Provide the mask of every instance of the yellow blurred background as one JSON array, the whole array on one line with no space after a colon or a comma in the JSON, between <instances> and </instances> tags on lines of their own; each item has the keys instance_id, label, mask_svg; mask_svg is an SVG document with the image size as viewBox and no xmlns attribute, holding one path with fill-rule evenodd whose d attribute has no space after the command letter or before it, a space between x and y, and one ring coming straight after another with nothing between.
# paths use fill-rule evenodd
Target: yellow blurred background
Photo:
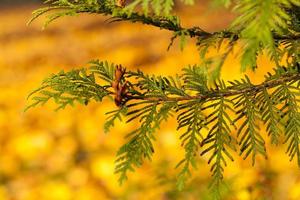
<instances>
[{"instance_id":1,"label":"yellow blurred background","mask_svg":"<svg viewBox=\"0 0 300 200\"><path fill-rule=\"evenodd\" d=\"M76 17L60 19L42 31L42 18L29 26L25 26L32 12L39 4L22 4L0 6L0 171L0 200L102 200L111 199L138 200L209 199L208 183L211 178L206 158L199 157L199 169L193 171L193 177L184 192L178 192L175 188L176 171L174 167L184 154L178 138L180 134L176 130L176 123L174 119L164 124L157 134L156 151L152 163L146 162L142 168L130 174L129 181L122 186L117 184L117 177L114 173L114 162L116 151L125 141L124 137L134 126L119 122L110 134L104 134L103 127L106 112L114 108L114 104L108 100L101 104L92 103L87 106L77 105L58 112L54 112L55 105L51 103L24 113L23 110L26 105L26 97L31 90L39 86L42 80L50 74L83 66L92 59L107 60L116 63L121 63L129 69L142 69L147 73L170 75L180 73L180 69L186 65L199 63L199 58L194 41L190 41L182 53L176 43L170 51L166 51L172 33L143 25L126 23L107 23L104 17L93 15L81 15ZM300 174L295 162L289 162L288 157L284 154L286 146L273 147L268 144L269 160L259 159L255 167L251 167L250 162L239 159L236 152L235 161L226 168L225 176L228 187L224 191L224 199L240 200L257 199L300 200ZM227 26L234 17L226 11L210 9L205 1L201 1L196 7L180 7L176 11L182 18L182 23L186 26L196 25L210 31L219 30ZM227 80L241 77L237 58L233 56L225 63L221 76ZM265 58L260 58L258 72L249 76L258 82L263 80L263 74L273 67Z\"/></svg>"}]
</instances>

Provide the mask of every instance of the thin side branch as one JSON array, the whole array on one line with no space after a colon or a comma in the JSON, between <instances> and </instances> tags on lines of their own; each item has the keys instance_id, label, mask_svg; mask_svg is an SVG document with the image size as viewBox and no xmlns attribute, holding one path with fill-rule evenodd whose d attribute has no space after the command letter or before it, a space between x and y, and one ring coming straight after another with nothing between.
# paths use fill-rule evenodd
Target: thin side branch
<instances>
[{"instance_id":1,"label":"thin side branch","mask_svg":"<svg viewBox=\"0 0 300 200\"><path fill-rule=\"evenodd\" d=\"M77 8L72 8L65 6L59 7L53 7L53 9L62 9L64 10L73 9L77 13L86 13L95 14L110 15L114 17L113 22L120 21L127 21L136 22L157 27L161 29L168 30L174 32L183 32L187 33L191 37L197 37L206 38L218 36L221 38L234 38L234 40L240 39L239 33L236 33L224 30L225 31L210 32L206 31L201 28L196 26L191 28L186 28L181 25L177 17L171 17L171 18L155 16L150 15L146 15L135 12L129 12L131 13L126 12L121 8L117 6L108 5L104 4L100 4L99 7L93 6L95 7ZM274 34L273 37L276 40L300 40L300 35L282 35ZM47 11L53 10L51 8Z\"/></svg>"}]
</instances>

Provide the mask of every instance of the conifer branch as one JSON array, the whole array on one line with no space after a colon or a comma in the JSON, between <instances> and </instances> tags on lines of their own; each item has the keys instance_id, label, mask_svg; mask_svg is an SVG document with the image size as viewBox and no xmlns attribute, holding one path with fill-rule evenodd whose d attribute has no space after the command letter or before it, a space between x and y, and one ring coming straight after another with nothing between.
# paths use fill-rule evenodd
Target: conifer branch
<instances>
[{"instance_id":1,"label":"conifer branch","mask_svg":"<svg viewBox=\"0 0 300 200\"><path fill-rule=\"evenodd\" d=\"M182 26L178 17L172 16L159 16L139 13L125 10L118 6L110 3L106 1L99 1L94 4L83 4L77 3L69 4L71 3L62 4L59 0L55 0L53 3L54 5L36 10L33 14L33 16L29 22L30 23L37 18L44 14L49 12L53 10L58 10L58 13L48 15L48 21L46 21L46 26L52 21L62 16L67 15L73 15L77 13L83 13L107 15L112 16L112 22L125 21L136 22L156 27L174 32L179 32L184 33L191 37L209 38L213 37L226 38L230 39L234 38L234 40L242 39L239 32L234 32L226 30L222 31L212 32L208 32L197 26L191 28L187 28ZM283 35L274 33L273 36L274 40L280 41L281 40L300 40L300 34L291 34ZM61 3L60 6L56 4Z\"/></svg>"},{"instance_id":2,"label":"conifer branch","mask_svg":"<svg viewBox=\"0 0 300 200\"><path fill-rule=\"evenodd\" d=\"M205 93L193 96L171 97L155 97L135 96L127 95L128 100L144 100L149 101L147 100L156 101L177 101L175 102L190 100L198 99L201 100L213 100L222 97L226 97L235 96L241 94L248 93L255 94L260 92L267 88L268 89L270 89L287 82L295 81L300 79L300 74L298 73L290 73L283 75L277 79L264 81L263 83L256 85L249 85L241 87L239 85L238 87L234 86L230 86L223 90L214 90L206 92Z\"/></svg>"},{"instance_id":3,"label":"conifer branch","mask_svg":"<svg viewBox=\"0 0 300 200\"><path fill-rule=\"evenodd\" d=\"M182 169L178 176L178 187L182 189L190 176L192 168L196 168L196 156L202 147L202 155L206 154L210 155L209 163L213 162L212 166L213 178L212 185L217 192L223 177L223 172L226 161L225 157L233 159L228 149L235 149L230 127L235 127L234 123L242 120L242 124L238 131L240 138L241 152L245 160L251 153L253 165L257 155L267 156L264 142L257 124L261 120L269 126L268 131L275 144L278 140L280 130L275 121L276 118L279 124L285 116L289 117L285 133L286 140L289 144L287 151L291 159L296 158L300 164L300 116L297 105L299 93L299 85L300 75L297 66L287 68L283 67L277 68L273 74L269 73L263 83L256 85L252 84L247 76L243 79L230 82L228 87L223 80L216 82L213 88L208 87L207 76L201 66L187 67L183 69L183 74L172 77L153 76L147 75L140 71L135 72L127 71L119 66L105 62L93 61L89 69L80 69L69 72L62 72L45 80L40 88L31 93L29 97L34 101L28 108L47 103L52 98L59 105L59 109L77 102L87 105L92 99L99 102L106 97L116 98L114 87L115 79L126 88L118 109L108 113L109 116L105 125L105 130L109 131L117 119L126 118L128 123L134 120L140 123L140 127L128 134L129 141L121 147L117 154L116 167L116 173L120 175L119 182L123 183L128 177L128 171L134 171L134 167L139 167L147 160L151 160L154 149L155 133L159 128L162 122L177 113L178 129L186 131L180 136L185 152L185 157L176 165ZM227 112L235 112L237 118L233 121ZM274 88L274 97L270 99L268 91ZM209 129L208 136L202 134L202 129ZM120 68L124 74L119 76ZM287 103L280 108L282 102ZM206 116L207 110L210 114Z\"/></svg>"},{"instance_id":4,"label":"conifer branch","mask_svg":"<svg viewBox=\"0 0 300 200\"><path fill-rule=\"evenodd\" d=\"M194 100L199 100L210 101L224 97L233 97L239 95L248 94L255 95L267 89L274 88L283 84L300 80L300 74L297 68L278 68L273 75L269 74L270 77L266 76L266 80L260 84L252 84L247 76L243 79L228 82L229 86L220 88L218 84L213 88L209 88L207 84L207 78L201 71L202 67L198 66L193 68L188 67L183 69L185 73L175 79L172 77L158 77L146 75L140 71L136 72L126 71L120 82L128 84L128 90L122 97L125 103L135 100L139 100L147 102L176 102ZM87 100L92 98L101 100L106 96L115 96L116 94L112 86L115 78L114 72L117 65L98 61L92 61L90 69L80 69L65 73L63 71L56 75L53 75L45 80L40 88L32 92L29 96L34 100L42 104L53 98L57 101L66 100L61 96L65 93L72 95L87 95ZM106 83L100 84L96 82L95 74ZM188 94L196 90L198 94L194 95ZM179 80L184 77L184 84ZM33 96L39 94L43 96ZM98 95L93 98L93 94Z\"/></svg>"}]
</instances>

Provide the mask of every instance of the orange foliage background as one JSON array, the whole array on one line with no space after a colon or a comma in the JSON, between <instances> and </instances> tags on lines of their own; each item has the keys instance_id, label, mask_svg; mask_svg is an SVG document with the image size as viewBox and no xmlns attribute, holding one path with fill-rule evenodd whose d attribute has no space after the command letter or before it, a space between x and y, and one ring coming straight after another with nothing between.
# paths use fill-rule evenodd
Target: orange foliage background
<instances>
[{"instance_id":1,"label":"orange foliage background","mask_svg":"<svg viewBox=\"0 0 300 200\"><path fill-rule=\"evenodd\" d=\"M105 22L105 18L94 15L81 15L77 17L60 19L45 30L41 30L43 19L28 27L26 23L30 17L30 12L38 6L34 6L0 8L0 178L0 200L65 200L126 199L130 200L175 199L208 199L209 195L207 188L210 175L206 157L199 157L199 169L193 171L193 177L188 186L182 193L175 190L176 171L174 167L184 154L179 141L180 133L176 132L176 123L174 119L164 124L157 134L156 151L152 163L147 162L135 173L131 174L128 182L120 187L114 174L114 162L116 151L125 141L123 137L134 126L119 122L110 134L104 134L103 127L106 112L114 108L114 103L107 100L102 104L92 103L86 106L78 106L54 113L55 104L50 104L23 113L26 102L26 96L30 91L38 86L44 78L63 69L67 70L83 66L90 60L95 59L106 60L121 64L131 69L142 69L148 73L170 75L177 74L184 65L199 63L199 57L195 46L191 40L182 53L176 43L170 51L166 51L171 34L169 32L138 24L132 24L125 22L112 24ZM269 160L259 159L255 167L251 167L249 162L238 158L226 168L225 176L228 187L223 198L243 200L258 199L300 200L300 175L295 162L290 163L284 152L284 146L274 147L268 145ZM197 25L211 31L223 29L232 20L232 16L225 11L208 9L203 2L194 8L188 7L181 8L177 11L182 18L183 24L187 26ZM225 63L222 73L223 78L229 80L241 77L237 58L233 56ZM265 58L260 58L258 71L249 75L256 82L262 81L264 73L273 67Z\"/></svg>"}]
</instances>

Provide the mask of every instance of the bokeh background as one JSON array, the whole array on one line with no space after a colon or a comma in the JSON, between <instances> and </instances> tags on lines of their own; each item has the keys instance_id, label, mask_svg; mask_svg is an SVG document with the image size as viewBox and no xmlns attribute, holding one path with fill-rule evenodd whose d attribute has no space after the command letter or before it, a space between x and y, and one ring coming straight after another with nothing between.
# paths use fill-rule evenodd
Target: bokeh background
<instances>
[{"instance_id":1,"label":"bokeh background","mask_svg":"<svg viewBox=\"0 0 300 200\"><path fill-rule=\"evenodd\" d=\"M41 29L43 22L42 18L29 26L25 26L33 10L40 6L40 1L16 0L0 0L0 200L104 200L109 199L140 200L210 199L210 193L207 188L210 177L209 167L206 158L199 158L199 169L193 171L193 177L184 191L178 192L175 188L176 171L174 167L184 154L179 141L180 133L176 132L176 120L171 120L164 124L157 134L156 151L152 163L146 162L141 169L130 175L129 181L122 186L117 184L117 177L114 173L114 162L116 151L125 141L123 137L134 125L118 123L109 134L104 134L103 127L106 112L114 108L114 104L108 100L102 104L92 103L87 106L78 105L73 108L69 107L59 112L54 112L55 105L51 103L24 113L27 94L39 85L44 78L63 69L67 70L83 66L92 59L106 60L121 64L131 69L142 69L147 73L170 75L177 74L184 65L199 63L199 58L194 41L190 41L182 53L176 43L170 51L166 51L172 33L143 25L126 23L107 23L104 17L93 15L81 15L76 17L60 19L52 24L45 31ZM239 200L268 199L283 200L287 199L300 200L300 174L295 162L289 162L284 152L285 146L273 147L268 144L269 160L259 159L255 167L251 167L250 162L238 158L226 168L225 174L227 187L224 191L224 199ZM197 25L209 31L220 30L229 24L234 16L223 9L215 10L202 0L195 7L187 6L177 6L176 11L182 18L182 23L187 26ZM224 79L241 78L237 57L232 56L225 64L222 74ZM273 67L265 58L259 58L260 67L256 74L249 74L256 82L263 81L263 74Z\"/></svg>"}]
</instances>

